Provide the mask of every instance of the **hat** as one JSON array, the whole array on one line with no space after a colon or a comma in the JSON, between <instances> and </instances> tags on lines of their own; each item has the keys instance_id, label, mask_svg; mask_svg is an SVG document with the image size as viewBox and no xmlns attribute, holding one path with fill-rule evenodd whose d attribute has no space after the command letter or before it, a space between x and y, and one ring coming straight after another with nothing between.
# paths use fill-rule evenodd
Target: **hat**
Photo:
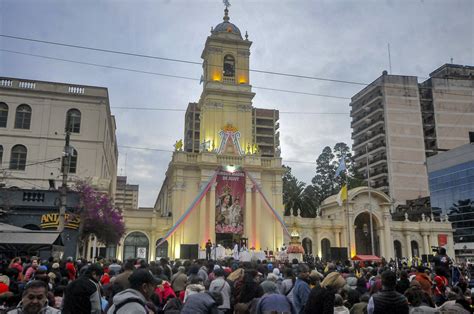
<instances>
[{"instance_id":1,"label":"hat","mask_svg":"<svg viewBox=\"0 0 474 314\"><path fill-rule=\"evenodd\" d=\"M278 293L277 287L275 283L271 281L266 280L261 283L261 286L265 294L266 293Z\"/></svg>"},{"instance_id":2,"label":"hat","mask_svg":"<svg viewBox=\"0 0 474 314\"><path fill-rule=\"evenodd\" d=\"M273 264L271 263L270 262L267 266L268 270L270 270L270 272L273 268Z\"/></svg>"},{"instance_id":3,"label":"hat","mask_svg":"<svg viewBox=\"0 0 474 314\"><path fill-rule=\"evenodd\" d=\"M58 269L60 267L59 263L53 263L52 268L53 269Z\"/></svg>"},{"instance_id":4,"label":"hat","mask_svg":"<svg viewBox=\"0 0 474 314\"><path fill-rule=\"evenodd\" d=\"M9 277L5 275L1 275L0 278L0 283L3 283L8 286L10 285L10 281Z\"/></svg>"},{"instance_id":5,"label":"hat","mask_svg":"<svg viewBox=\"0 0 474 314\"><path fill-rule=\"evenodd\" d=\"M274 268L272 272L273 272L273 274L277 275L275 276L280 276L280 270L278 268Z\"/></svg>"},{"instance_id":6,"label":"hat","mask_svg":"<svg viewBox=\"0 0 474 314\"><path fill-rule=\"evenodd\" d=\"M325 288L327 287L331 287L337 290L338 289L344 287L344 284L345 286L346 282L342 276L337 272L330 272L324 279L321 284L321 286Z\"/></svg>"},{"instance_id":7,"label":"hat","mask_svg":"<svg viewBox=\"0 0 474 314\"><path fill-rule=\"evenodd\" d=\"M312 270L309 276L312 278L322 280L324 277L324 275L319 272L315 269L313 270Z\"/></svg>"},{"instance_id":8,"label":"hat","mask_svg":"<svg viewBox=\"0 0 474 314\"><path fill-rule=\"evenodd\" d=\"M144 283L157 284L155 285L161 284L151 273L151 272L145 269L137 269L130 275L128 279L131 287L137 287Z\"/></svg>"},{"instance_id":9,"label":"hat","mask_svg":"<svg viewBox=\"0 0 474 314\"><path fill-rule=\"evenodd\" d=\"M357 278L355 277L347 277L346 280L348 286L352 289L356 289L357 287Z\"/></svg>"},{"instance_id":10,"label":"hat","mask_svg":"<svg viewBox=\"0 0 474 314\"><path fill-rule=\"evenodd\" d=\"M42 265L38 267L38 270L41 271L47 271L47 267L43 265Z\"/></svg>"}]
</instances>

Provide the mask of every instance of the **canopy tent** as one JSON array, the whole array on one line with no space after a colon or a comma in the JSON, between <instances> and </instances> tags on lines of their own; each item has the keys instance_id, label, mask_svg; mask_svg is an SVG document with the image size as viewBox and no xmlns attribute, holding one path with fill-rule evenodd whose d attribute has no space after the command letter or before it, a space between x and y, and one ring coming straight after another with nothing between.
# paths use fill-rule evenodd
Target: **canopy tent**
<instances>
[{"instance_id":1,"label":"canopy tent","mask_svg":"<svg viewBox=\"0 0 474 314\"><path fill-rule=\"evenodd\" d=\"M352 257L352 260L357 261L381 261L381 258L374 255L356 255Z\"/></svg>"}]
</instances>

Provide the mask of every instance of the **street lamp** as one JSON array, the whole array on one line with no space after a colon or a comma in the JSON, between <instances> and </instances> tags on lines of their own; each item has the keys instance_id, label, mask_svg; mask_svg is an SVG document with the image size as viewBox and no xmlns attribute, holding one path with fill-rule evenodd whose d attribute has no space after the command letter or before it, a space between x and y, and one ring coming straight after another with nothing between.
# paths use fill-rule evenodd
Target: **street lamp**
<instances>
[{"instance_id":1,"label":"street lamp","mask_svg":"<svg viewBox=\"0 0 474 314\"><path fill-rule=\"evenodd\" d=\"M369 220L370 225L371 245L371 255L375 255L374 243L373 226L372 210L371 197L371 185L370 176L369 159L369 155L368 151L369 147L373 145L371 143L367 143L365 146L366 152L366 156L367 176L368 196L369 200L369 210L370 222Z\"/></svg>"}]
</instances>

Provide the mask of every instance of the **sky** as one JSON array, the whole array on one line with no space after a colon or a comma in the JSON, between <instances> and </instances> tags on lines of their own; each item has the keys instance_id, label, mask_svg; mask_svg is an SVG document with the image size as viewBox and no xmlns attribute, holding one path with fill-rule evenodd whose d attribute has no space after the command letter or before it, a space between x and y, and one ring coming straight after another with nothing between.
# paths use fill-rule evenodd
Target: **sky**
<instances>
[{"instance_id":1,"label":"sky","mask_svg":"<svg viewBox=\"0 0 474 314\"><path fill-rule=\"evenodd\" d=\"M330 0L326 1L306 0L230 0L230 20L252 41L250 63L252 69L368 84L380 76L385 69L392 74L417 76L420 83L433 71L445 63L474 65L474 2L470 0ZM139 206L153 207L172 155L166 151L134 149L128 147L152 148L171 151L176 140L184 137L184 111L152 111L121 109L116 107L186 109L188 102L198 102L202 89L199 81L202 71L201 65L174 62L65 47L0 37L0 49L36 55L192 78L196 81L47 59L10 52L0 51L0 76L108 87L112 114L116 116L119 153L118 175L127 175L129 184L140 184ZM200 56L211 27L222 22L224 4L219 0L109 0L0 0L0 34L188 61L201 62ZM260 87L342 97L338 98L299 94L255 88L254 107L280 109L280 137L283 163L289 165L299 180L309 183L315 174L315 160L325 147L341 142L352 144L350 122L350 97L362 89L363 85L250 72L250 85ZM388 44L390 44L391 68L389 61Z\"/></svg>"}]
</instances>

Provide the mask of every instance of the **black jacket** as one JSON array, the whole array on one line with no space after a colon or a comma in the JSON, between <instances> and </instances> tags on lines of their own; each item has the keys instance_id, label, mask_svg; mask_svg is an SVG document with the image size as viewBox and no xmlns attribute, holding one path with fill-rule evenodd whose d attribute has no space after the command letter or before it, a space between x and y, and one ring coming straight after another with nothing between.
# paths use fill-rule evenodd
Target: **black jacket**
<instances>
[{"instance_id":1,"label":"black jacket","mask_svg":"<svg viewBox=\"0 0 474 314\"><path fill-rule=\"evenodd\" d=\"M408 302L405 296L399 293L394 290L382 290L372 296L374 304L374 314L409 314L409 309Z\"/></svg>"},{"instance_id":2,"label":"black jacket","mask_svg":"<svg viewBox=\"0 0 474 314\"><path fill-rule=\"evenodd\" d=\"M315 286L311 291L304 309L305 313L312 314L334 314L334 307L335 297L336 291L330 287L324 288L320 286Z\"/></svg>"},{"instance_id":3,"label":"black jacket","mask_svg":"<svg viewBox=\"0 0 474 314\"><path fill-rule=\"evenodd\" d=\"M62 313L65 314L80 314L101 313L100 294L98 283L85 276L81 276L80 278L70 283L65 289L63 302L64 302Z\"/></svg>"}]
</instances>

